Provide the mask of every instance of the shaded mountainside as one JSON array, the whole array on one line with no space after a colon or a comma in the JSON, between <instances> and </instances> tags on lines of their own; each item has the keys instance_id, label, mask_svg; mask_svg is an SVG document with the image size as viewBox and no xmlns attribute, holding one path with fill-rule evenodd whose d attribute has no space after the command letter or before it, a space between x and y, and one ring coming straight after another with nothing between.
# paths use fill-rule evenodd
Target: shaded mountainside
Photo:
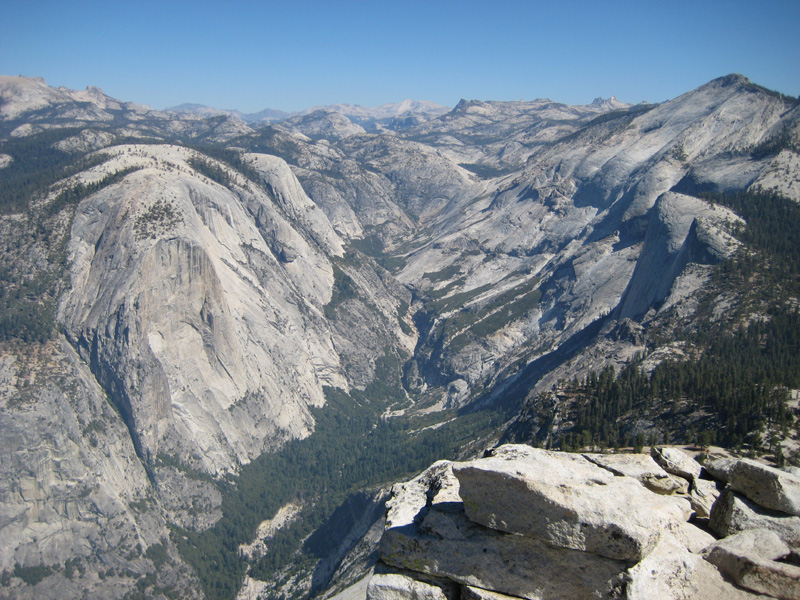
<instances>
[{"instance_id":1,"label":"shaded mountainside","mask_svg":"<svg viewBox=\"0 0 800 600\"><path fill-rule=\"evenodd\" d=\"M789 461L795 449L798 320L797 227L800 175L798 102L731 74L660 105L627 105L611 100L575 107L549 102L463 102L445 114L408 104L414 118L388 112L380 128L361 114L319 110L269 125L246 124L234 115L155 111L109 98L94 88L81 92L50 88L41 80L0 77L0 340L0 425L5 446L0 481L0 596L15 597L295 597L325 594L358 578L376 557L374 516L381 515L382 487L441 458L465 458L501 438L566 449L641 446L647 441L716 442Z\"/></svg>"}]
</instances>

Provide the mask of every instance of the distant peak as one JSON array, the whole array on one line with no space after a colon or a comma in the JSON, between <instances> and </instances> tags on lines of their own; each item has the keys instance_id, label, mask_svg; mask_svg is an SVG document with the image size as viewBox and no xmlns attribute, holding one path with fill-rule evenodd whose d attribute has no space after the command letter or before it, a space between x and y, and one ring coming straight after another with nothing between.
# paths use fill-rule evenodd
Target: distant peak
<instances>
[{"instance_id":1,"label":"distant peak","mask_svg":"<svg viewBox=\"0 0 800 600\"><path fill-rule=\"evenodd\" d=\"M696 91L718 90L725 89L727 93L755 93L764 94L781 100L785 103L793 104L797 102L796 98L789 96L754 83L746 77L740 74L730 74L715 79L697 89Z\"/></svg>"},{"instance_id":2,"label":"distant peak","mask_svg":"<svg viewBox=\"0 0 800 600\"><path fill-rule=\"evenodd\" d=\"M190 112L210 108L204 105L196 103L184 103L182 104L165 108L164 111L173 112Z\"/></svg>"},{"instance_id":3,"label":"distant peak","mask_svg":"<svg viewBox=\"0 0 800 600\"><path fill-rule=\"evenodd\" d=\"M455 111L463 111L472 106L476 105L479 101L471 100L461 99L454 108Z\"/></svg>"},{"instance_id":4,"label":"distant peak","mask_svg":"<svg viewBox=\"0 0 800 600\"><path fill-rule=\"evenodd\" d=\"M25 76L20 74L15 76L11 75L0 75L0 79L12 81L11 80L19 82L26 82L46 85L46 80L42 77L33 77Z\"/></svg>"},{"instance_id":5,"label":"distant peak","mask_svg":"<svg viewBox=\"0 0 800 600\"><path fill-rule=\"evenodd\" d=\"M619 101L614 95L609 98L605 98L599 97L595 98L589 106L597 108L609 110L613 110L627 107L628 105Z\"/></svg>"},{"instance_id":6,"label":"distant peak","mask_svg":"<svg viewBox=\"0 0 800 600\"><path fill-rule=\"evenodd\" d=\"M748 78L740 74L730 74L713 80L709 83L716 84L723 86L738 85L747 85L751 83Z\"/></svg>"}]
</instances>

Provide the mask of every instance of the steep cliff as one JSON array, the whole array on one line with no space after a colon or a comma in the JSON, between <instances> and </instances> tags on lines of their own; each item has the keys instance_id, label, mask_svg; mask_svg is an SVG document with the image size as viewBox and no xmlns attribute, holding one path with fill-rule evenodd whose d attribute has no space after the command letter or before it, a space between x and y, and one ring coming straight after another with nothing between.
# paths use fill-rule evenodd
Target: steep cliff
<instances>
[{"instance_id":1,"label":"steep cliff","mask_svg":"<svg viewBox=\"0 0 800 600\"><path fill-rule=\"evenodd\" d=\"M321 309L331 297L334 271L329 259L342 252L340 242L324 218L287 221L285 207L305 212L310 206L293 206L290 190L281 195L284 207L242 178L222 186L190 169L193 152L170 146L148 147L120 146L99 169L118 170L134 165L143 167L83 202L76 209L69 248L71 287L64 295L59 313L66 333L117 404L146 463L152 463L160 453L176 457L193 467L214 474L235 468L282 439L307 435L314 423L307 407L323 405L322 385L346 386ZM297 231L306 224L319 227L316 232ZM319 248L311 234L329 246Z\"/></svg>"}]
</instances>

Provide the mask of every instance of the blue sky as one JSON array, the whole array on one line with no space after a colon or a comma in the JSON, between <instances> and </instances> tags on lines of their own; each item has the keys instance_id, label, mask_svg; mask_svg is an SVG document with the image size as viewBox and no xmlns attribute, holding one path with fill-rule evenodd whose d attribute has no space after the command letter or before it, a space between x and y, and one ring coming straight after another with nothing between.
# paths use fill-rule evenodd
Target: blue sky
<instances>
[{"instance_id":1,"label":"blue sky","mask_svg":"<svg viewBox=\"0 0 800 600\"><path fill-rule=\"evenodd\" d=\"M0 74L42 76L51 84L81 89L94 84L113 97L163 108L186 102L253 112L265 108L292 110L339 102L371 106L413 98L453 106L460 99L509 100L546 98L577 105L613 95L626 102L664 101L728 73L737 72L766 87L794 96L800 95L800 0L726 1L641 0L637 1L473 1L299 1L268 2L199 0L149 2L0 0Z\"/></svg>"}]
</instances>

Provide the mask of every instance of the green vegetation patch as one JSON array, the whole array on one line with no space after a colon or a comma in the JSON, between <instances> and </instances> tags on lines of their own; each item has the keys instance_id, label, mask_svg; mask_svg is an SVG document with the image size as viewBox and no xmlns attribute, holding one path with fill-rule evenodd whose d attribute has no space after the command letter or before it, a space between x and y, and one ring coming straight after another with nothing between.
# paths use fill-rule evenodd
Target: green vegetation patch
<instances>
[{"instance_id":1,"label":"green vegetation patch","mask_svg":"<svg viewBox=\"0 0 800 600\"><path fill-rule=\"evenodd\" d=\"M327 319L331 319L335 318L336 308L346 301L358 298L358 289L355 283L337 264L333 263L334 281L331 300L325 305L324 310Z\"/></svg>"},{"instance_id":2,"label":"green vegetation patch","mask_svg":"<svg viewBox=\"0 0 800 600\"><path fill-rule=\"evenodd\" d=\"M424 272L423 277L433 283L450 280L461 272L460 266L455 263L435 272Z\"/></svg>"},{"instance_id":3,"label":"green vegetation patch","mask_svg":"<svg viewBox=\"0 0 800 600\"><path fill-rule=\"evenodd\" d=\"M134 226L137 240L142 240L148 238L155 239L159 235L171 231L183 222L183 217L178 210L174 203L163 199L159 199L147 208L147 210L137 217Z\"/></svg>"},{"instance_id":4,"label":"green vegetation patch","mask_svg":"<svg viewBox=\"0 0 800 600\"><path fill-rule=\"evenodd\" d=\"M60 288L60 277L64 275L60 269L56 272L39 271L32 274L16 273L13 265L0 266L0 341L19 340L26 342L44 342L52 338L55 330L56 302L57 293Z\"/></svg>"},{"instance_id":5,"label":"green vegetation patch","mask_svg":"<svg viewBox=\"0 0 800 600\"><path fill-rule=\"evenodd\" d=\"M443 287L435 290L430 291L429 296L435 302L446 297L455 289L462 286L466 283L466 279L464 277L460 277L453 280Z\"/></svg>"},{"instance_id":6,"label":"green vegetation patch","mask_svg":"<svg viewBox=\"0 0 800 600\"><path fill-rule=\"evenodd\" d=\"M299 142L294 138L282 132L280 132L271 126L266 126L261 128L256 132L242 137L235 140L235 145L245 148L248 152L266 154L277 156L281 158L291 165L297 165L297 158L301 155L303 143Z\"/></svg>"},{"instance_id":7,"label":"green vegetation patch","mask_svg":"<svg viewBox=\"0 0 800 600\"><path fill-rule=\"evenodd\" d=\"M267 189L263 182L263 178L259 171L245 161L239 151L210 144L199 144L193 143L186 146L230 167L263 189ZM225 170L202 157L194 157L189 160L190 166L202 174L222 185L228 187L231 181L230 176Z\"/></svg>"},{"instance_id":8,"label":"green vegetation patch","mask_svg":"<svg viewBox=\"0 0 800 600\"><path fill-rule=\"evenodd\" d=\"M732 332L719 330L704 339L704 352L696 359L661 362L649 375L641 370L641 356L632 361L616 376L612 367L605 369L599 376L593 372L580 384L574 382L563 389L563 394L576 397L575 426L560 444L563 449L572 450L588 446L611 447L628 446L637 442L625 437L626 424L636 415L645 416L652 407L661 407L658 420L659 437L651 439L651 443L714 443L739 449L746 443L753 447L760 446L759 433L768 426L786 431L792 419L787 407L788 387L800 387L800 355L796 350L796 340L800 338L800 313L772 313L770 320L751 323L749 327ZM678 431L675 427L679 416L697 412L709 414L708 429L702 439L697 430Z\"/></svg>"},{"instance_id":9,"label":"green vegetation patch","mask_svg":"<svg viewBox=\"0 0 800 600\"><path fill-rule=\"evenodd\" d=\"M37 584L53 573L53 569L50 567L45 565L29 566L22 567L17 563L14 568L13 575L23 580L27 584L32 586Z\"/></svg>"},{"instance_id":10,"label":"green vegetation patch","mask_svg":"<svg viewBox=\"0 0 800 600\"><path fill-rule=\"evenodd\" d=\"M0 214L11 214L19 212L25 212L33 199L44 195L56 182L103 162L106 158L99 154L93 156L77 158L72 154L57 149L54 144L81 132L76 128L50 130L18 138L11 138L0 142L0 154L12 155L13 161L0 171Z\"/></svg>"},{"instance_id":11,"label":"green vegetation patch","mask_svg":"<svg viewBox=\"0 0 800 600\"><path fill-rule=\"evenodd\" d=\"M211 162L199 156L192 156L187 162L192 169L225 187L229 186L231 182L230 175L228 171L218 165Z\"/></svg>"},{"instance_id":12,"label":"green vegetation patch","mask_svg":"<svg viewBox=\"0 0 800 600\"><path fill-rule=\"evenodd\" d=\"M162 543L157 543L155 544L151 544L147 549L145 553L146 558L150 559L153 563L154 567L158 570L168 561L168 555L166 546Z\"/></svg>"},{"instance_id":13,"label":"green vegetation patch","mask_svg":"<svg viewBox=\"0 0 800 600\"><path fill-rule=\"evenodd\" d=\"M214 479L207 473L196 469L192 467L175 455L159 452L153 467L160 468L171 467L184 474L189 479L200 481L204 481L213 483Z\"/></svg>"},{"instance_id":14,"label":"green vegetation patch","mask_svg":"<svg viewBox=\"0 0 800 600\"><path fill-rule=\"evenodd\" d=\"M503 176L515 171L515 168L502 168L474 163L459 163L459 166L475 174L481 179L491 179Z\"/></svg>"},{"instance_id":15,"label":"green vegetation patch","mask_svg":"<svg viewBox=\"0 0 800 600\"><path fill-rule=\"evenodd\" d=\"M355 249L372 258L383 268L392 273L396 273L404 267L406 261L402 256L398 256L385 252L382 239L377 234L369 234L360 239L352 239L349 244Z\"/></svg>"},{"instance_id":16,"label":"green vegetation patch","mask_svg":"<svg viewBox=\"0 0 800 600\"><path fill-rule=\"evenodd\" d=\"M451 295L437 298L432 292L431 296L435 298L429 305L429 310L438 315L456 308L464 306L480 295L493 287L493 284L486 284L476 288Z\"/></svg>"},{"instance_id":17,"label":"green vegetation patch","mask_svg":"<svg viewBox=\"0 0 800 600\"><path fill-rule=\"evenodd\" d=\"M384 246L380 236L373 234L369 234L360 239L352 239L350 242L353 247L365 254L374 258L384 255Z\"/></svg>"},{"instance_id":18,"label":"green vegetation patch","mask_svg":"<svg viewBox=\"0 0 800 600\"><path fill-rule=\"evenodd\" d=\"M464 348L474 337L485 337L494 333L523 316L539 304L543 293L537 288L539 277L533 277L527 281L504 292L489 301L477 310L463 309L446 320L447 336L455 334L449 341L450 351L457 352Z\"/></svg>"},{"instance_id":19,"label":"green vegetation patch","mask_svg":"<svg viewBox=\"0 0 800 600\"><path fill-rule=\"evenodd\" d=\"M796 153L800 153L800 145L795 141L795 137L789 127L784 127L779 133L745 151L746 154L750 154L753 158L760 159L775 156L784 150L790 150Z\"/></svg>"},{"instance_id":20,"label":"green vegetation patch","mask_svg":"<svg viewBox=\"0 0 800 600\"><path fill-rule=\"evenodd\" d=\"M47 208L48 216L57 214L69 205L75 206L82 200L98 191L121 181L128 175L141 169L141 166L132 166L109 174L100 180L95 182L86 184L78 182L61 192Z\"/></svg>"}]
</instances>

